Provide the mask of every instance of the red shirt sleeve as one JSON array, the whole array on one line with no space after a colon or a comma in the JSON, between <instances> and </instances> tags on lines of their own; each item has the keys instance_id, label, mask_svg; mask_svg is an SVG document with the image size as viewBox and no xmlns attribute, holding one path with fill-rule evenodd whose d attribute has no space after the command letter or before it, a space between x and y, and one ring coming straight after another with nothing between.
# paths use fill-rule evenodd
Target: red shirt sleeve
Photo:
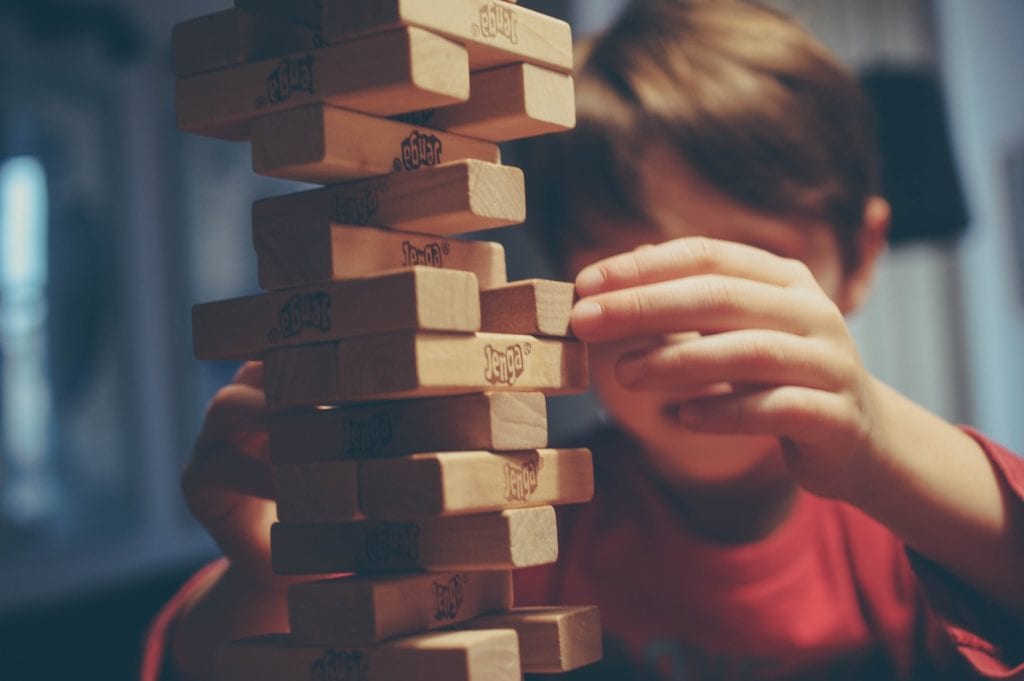
<instances>
[{"instance_id":1,"label":"red shirt sleeve","mask_svg":"<svg viewBox=\"0 0 1024 681\"><path fill-rule=\"evenodd\" d=\"M940 566L908 549L911 565L922 586L930 608L959 652L981 678L1024 681L1024 620L993 604ZM1024 504L1024 459L1016 455L972 429L964 429L979 443L991 462L1011 503Z\"/></svg>"},{"instance_id":2,"label":"red shirt sleeve","mask_svg":"<svg viewBox=\"0 0 1024 681\"><path fill-rule=\"evenodd\" d=\"M140 681L170 681L177 678L169 664L168 647L172 626L185 604L210 578L212 574L223 571L227 559L222 558L205 566L189 579L161 609L153 620L145 637L140 675Z\"/></svg>"}]
</instances>

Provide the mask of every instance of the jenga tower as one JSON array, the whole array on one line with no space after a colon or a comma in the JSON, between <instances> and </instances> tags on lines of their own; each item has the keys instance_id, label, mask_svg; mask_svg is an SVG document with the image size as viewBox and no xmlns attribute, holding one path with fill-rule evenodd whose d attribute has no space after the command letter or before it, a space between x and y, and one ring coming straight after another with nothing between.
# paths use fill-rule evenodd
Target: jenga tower
<instances>
[{"instance_id":1,"label":"jenga tower","mask_svg":"<svg viewBox=\"0 0 1024 681\"><path fill-rule=\"evenodd\" d=\"M262 295L198 305L193 312L194 351L199 359L263 359L279 520L272 530L272 562L279 574L312 576L289 590L290 632L235 642L220 655L219 679L244 681L499 681L519 679L524 672L559 673L590 664L601 655L599 615L594 607L513 608L512 569L554 563L558 552L554 505L585 502L594 494L590 451L548 449L545 395L583 390L587 382L586 351L568 329L574 289L569 283L536 280L508 283L502 246L458 239L459 233L517 224L526 217L522 171L501 165L498 142L569 129L575 124L569 25L502 0L236 0L234 8L179 24L174 33L178 126L187 131L251 143L255 172L328 186L257 202L252 209Z\"/></svg>"}]
</instances>

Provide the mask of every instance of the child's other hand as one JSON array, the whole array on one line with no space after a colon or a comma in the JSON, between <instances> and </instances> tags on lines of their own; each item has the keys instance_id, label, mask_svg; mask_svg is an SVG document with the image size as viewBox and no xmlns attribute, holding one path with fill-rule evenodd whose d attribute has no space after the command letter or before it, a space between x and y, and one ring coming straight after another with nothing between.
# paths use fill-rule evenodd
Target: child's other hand
<instances>
[{"instance_id":1,"label":"child's other hand","mask_svg":"<svg viewBox=\"0 0 1024 681\"><path fill-rule=\"evenodd\" d=\"M248 362L240 368L232 383L220 389L209 405L204 422L182 480L184 496L191 511L218 544L231 563L233 572L264 587L278 584L281 580L273 575L270 566L269 540L270 526L277 518L273 500L273 471L269 459L265 398L263 390L263 365L257 362Z\"/></svg>"},{"instance_id":2,"label":"child's other hand","mask_svg":"<svg viewBox=\"0 0 1024 681\"><path fill-rule=\"evenodd\" d=\"M840 309L827 295L805 263L742 244L703 238L683 238L605 259L581 270L576 283L581 300L573 310L572 321L575 334L587 343L603 343L643 337L660 337L665 340L653 349L623 355L615 368L619 382L632 389L666 391L685 396L704 395L686 400L680 410L680 421L691 431L722 434L767 434L779 437L787 464L800 484L818 494L846 499L860 482L858 472L865 470L863 457L879 450L870 439L879 435L873 424L878 411L873 380L863 366Z\"/></svg>"}]
</instances>

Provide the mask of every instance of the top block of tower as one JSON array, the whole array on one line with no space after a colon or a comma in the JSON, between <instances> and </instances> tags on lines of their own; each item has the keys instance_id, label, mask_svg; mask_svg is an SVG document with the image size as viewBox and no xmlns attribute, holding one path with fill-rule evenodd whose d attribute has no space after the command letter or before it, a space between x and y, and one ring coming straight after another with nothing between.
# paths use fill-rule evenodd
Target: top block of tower
<instances>
[{"instance_id":1,"label":"top block of tower","mask_svg":"<svg viewBox=\"0 0 1024 681\"><path fill-rule=\"evenodd\" d=\"M573 70L573 56L571 30L568 23L508 2L471 0L324 0L323 33L328 43L400 26L418 26L462 43L468 48L472 71L506 64L524 61L567 73Z\"/></svg>"}]
</instances>

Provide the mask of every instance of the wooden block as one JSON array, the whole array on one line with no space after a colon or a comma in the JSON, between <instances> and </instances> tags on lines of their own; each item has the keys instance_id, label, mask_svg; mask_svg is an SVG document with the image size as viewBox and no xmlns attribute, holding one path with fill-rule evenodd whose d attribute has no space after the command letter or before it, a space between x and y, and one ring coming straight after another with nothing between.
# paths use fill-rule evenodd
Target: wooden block
<instances>
[{"instance_id":1,"label":"wooden block","mask_svg":"<svg viewBox=\"0 0 1024 681\"><path fill-rule=\"evenodd\" d=\"M475 277L472 273L423 267L417 267L390 273L277 293L270 293L197 305L192 310L194 352L197 359L251 359L259 357L271 348L299 345L391 331L422 329L469 332L479 328L479 294Z\"/></svg>"},{"instance_id":2,"label":"wooden block","mask_svg":"<svg viewBox=\"0 0 1024 681\"><path fill-rule=\"evenodd\" d=\"M297 52L307 52L324 46L317 33L311 29L296 25L283 24L277 20L236 9L228 9L175 24L172 34L172 58L174 74L181 77Z\"/></svg>"},{"instance_id":3,"label":"wooden block","mask_svg":"<svg viewBox=\"0 0 1024 681\"><path fill-rule=\"evenodd\" d=\"M416 400L386 402L348 408L323 409L272 414L268 422L270 457L275 464L326 461L341 459L404 455L423 451L486 450L507 451L545 448L547 443L546 399L541 393L504 393L498 392Z\"/></svg>"},{"instance_id":4,"label":"wooden block","mask_svg":"<svg viewBox=\"0 0 1024 681\"><path fill-rule=\"evenodd\" d=\"M345 225L323 221L280 221L254 230L254 245L257 253L260 284L264 289L277 290L361 277L396 269L419 266L468 271L475 274L481 289L490 289L507 283L505 252L501 244L491 242L458 240L407 232L398 232L380 228Z\"/></svg>"},{"instance_id":5,"label":"wooden block","mask_svg":"<svg viewBox=\"0 0 1024 681\"><path fill-rule=\"evenodd\" d=\"M389 115L465 101L469 95L469 72L464 48L445 39L417 29L405 29L366 37L348 43L232 67L179 79L176 84L177 123L180 129L232 140L249 139L254 120L266 115L324 102L376 115Z\"/></svg>"},{"instance_id":6,"label":"wooden block","mask_svg":"<svg viewBox=\"0 0 1024 681\"><path fill-rule=\"evenodd\" d=\"M586 349L581 342L570 340L538 339L530 336L491 334L396 333L331 343L273 350L265 354L264 377L268 406L275 408L298 407L357 401L371 401L458 394L497 390L561 394L584 390L588 383Z\"/></svg>"},{"instance_id":7,"label":"wooden block","mask_svg":"<svg viewBox=\"0 0 1024 681\"><path fill-rule=\"evenodd\" d=\"M436 131L329 106L314 105L268 115L253 123L252 144L253 169L256 173L281 178L323 184L392 173L411 172L450 161L472 159L498 163L501 157L496 144L440 131Z\"/></svg>"},{"instance_id":8,"label":"wooden block","mask_svg":"<svg viewBox=\"0 0 1024 681\"><path fill-rule=\"evenodd\" d=\"M503 509L581 503L593 497L593 469L590 451L585 449L558 450L543 449L514 453L471 451L414 454L409 456L359 462L347 460L281 465L276 467L278 517L284 523L321 523L342 522L367 517L386 520L495 512Z\"/></svg>"},{"instance_id":9,"label":"wooden block","mask_svg":"<svg viewBox=\"0 0 1024 681\"><path fill-rule=\"evenodd\" d=\"M334 461L327 463L304 463L275 466L275 481L278 519L284 522L341 522L357 520L363 517L359 507L358 484L358 461Z\"/></svg>"},{"instance_id":10,"label":"wooden block","mask_svg":"<svg viewBox=\"0 0 1024 681\"><path fill-rule=\"evenodd\" d=\"M516 631L520 641L521 665L524 673L564 673L599 661L602 656L602 635L599 609L594 606L571 606L567 607L534 607L516 608L507 612L484 616L458 626L462 629L482 630L511 629Z\"/></svg>"},{"instance_id":11,"label":"wooden block","mask_svg":"<svg viewBox=\"0 0 1024 681\"><path fill-rule=\"evenodd\" d=\"M378 0L370 3L365 0L325 0L323 32L329 41L404 25L421 27L464 43L469 50L472 69L477 70L515 62L527 61L567 73L573 70L572 31L566 22L510 3L475 0Z\"/></svg>"},{"instance_id":12,"label":"wooden block","mask_svg":"<svg viewBox=\"0 0 1024 681\"><path fill-rule=\"evenodd\" d=\"M279 633L232 642L223 647L216 658L214 677L220 681L421 681L521 681L520 653L516 633L509 629L483 631L434 632L368 646L344 647L305 646L294 643L292 637Z\"/></svg>"},{"instance_id":13,"label":"wooden block","mask_svg":"<svg viewBox=\"0 0 1024 681\"><path fill-rule=\"evenodd\" d=\"M481 139L499 142L527 138L570 129L575 126L576 117L573 78L567 74L524 63L520 63L471 73L470 101L461 104L402 115L398 119Z\"/></svg>"},{"instance_id":14,"label":"wooden block","mask_svg":"<svg viewBox=\"0 0 1024 681\"><path fill-rule=\"evenodd\" d=\"M572 337L570 322L571 312L575 297L575 287L572 283L537 279L531 279L511 283L481 293L481 329L486 332L524 334L555 337Z\"/></svg>"},{"instance_id":15,"label":"wooden block","mask_svg":"<svg viewBox=\"0 0 1024 681\"><path fill-rule=\"evenodd\" d=\"M419 633L459 623L489 612L506 610L512 606L512 576L510 571L482 571L478 572L455 572L369 577L356 576L295 584L288 588L288 605L290 628L295 642L313 644L364 644L413 633Z\"/></svg>"},{"instance_id":16,"label":"wooden block","mask_svg":"<svg viewBox=\"0 0 1024 681\"><path fill-rule=\"evenodd\" d=\"M400 173L363 181L336 185L257 201L253 205L254 240L259 242L267 232L281 230L285 233L297 224L316 224L323 227L331 223L378 226L430 234L446 235L513 225L523 222L526 214L523 172L518 168L472 160L449 163L411 173Z\"/></svg>"},{"instance_id":17,"label":"wooden block","mask_svg":"<svg viewBox=\"0 0 1024 681\"><path fill-rule=\"evenodd\" d=\"M271 529L271 557L274 571L280 574L321 574L353 571L363 573L426 571L434 572L515 569L554 563L558 556L558 540L554 507L542 506L487 514L418 519L406 522L365 521L339 524L274 524Z\"/></svg>"},{"instance_id":18,"label":"wooden block","mask_svg":"<svg viewBox=\"0 0 1024 681\"><path fill-rule=\"evenodd\" d=\"M471 451L414 454L410 456L363 461L359 470L359 505L368 518L394 519L494 512L501 509L546 505L560 505L587 502L593 497L593 465L590 451L586 449L543 449L524 452L502 453Z\"/></svg>"},{"instance_id":19,"label":"wooden block","mask_svg":"<svg viewBox=\"0 0 1024 681\"><path fill-rule=\"evenodd\" d=\"M322 25L323 15L323 0L234 0L235 7L266 16L319 29Z\"/></svg>"}]
</instances>

